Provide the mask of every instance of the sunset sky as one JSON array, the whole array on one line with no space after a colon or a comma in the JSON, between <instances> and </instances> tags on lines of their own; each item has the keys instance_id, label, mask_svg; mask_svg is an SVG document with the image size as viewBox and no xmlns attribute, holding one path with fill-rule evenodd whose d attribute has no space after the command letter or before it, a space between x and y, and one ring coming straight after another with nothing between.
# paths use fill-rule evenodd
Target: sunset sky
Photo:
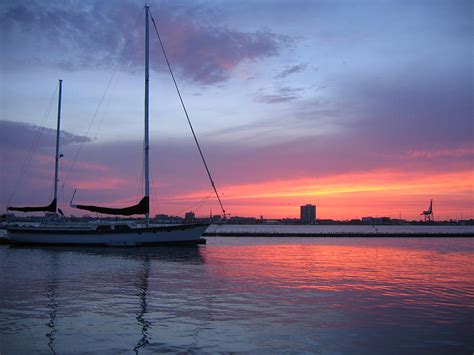
<instances>
[{"instance_id":1,"label":"sunset sky","mask_svg":"<svg viewBox=\"0 0 474 355\"><path fill-rule=\"evenodd\" d=\"M149 1L192 121L225 206L231 216L298 217L300 204L316 204L318 218L346 219L373 215L417 219L433 198L435 219L474 218L473 5L472 0L440 1L263 0L257 1ZM73 192L77 188L76 203L121 207L137 203L143 195L142 171L144 74L144 4L137 1L27 1L0 1L1 59L1 111L0 124L1 178L0 211L5 213L7 205L47 205L52 199L57 92L57 79L63 79L62 133L59 207L69 214L84 215L83 211L67 208ZM220 213L155 36L151 31L150 111L152 188L151 212L182 215L192 209L199 216ZM41 131L31 158L28 152Z\"/></svg>"}]
</instances>

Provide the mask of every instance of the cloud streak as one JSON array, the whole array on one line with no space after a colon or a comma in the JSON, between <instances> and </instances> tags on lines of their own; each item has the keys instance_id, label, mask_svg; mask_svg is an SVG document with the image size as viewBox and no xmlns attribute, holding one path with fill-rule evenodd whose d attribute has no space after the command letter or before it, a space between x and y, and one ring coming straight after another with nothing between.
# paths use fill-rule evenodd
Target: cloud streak
<instances>
[{"instance_id":1,"label":"cloud streak","mask_svg":"<svg viewBox=\"0 0 474 355\"><path fill-rule=\"evenodd\" d=\"M257 102L269 104L274 104L292 101L297 99L301 97L301 95L304 90L301 88L281 87L271 94L266 94L262 93L263 90L256 94L255 95L255 101Z\"/></svg>"},{"instance_id":2,"label":"cloud streak","mask_svg":"<svg viewBox=\"0 0 474 355\"><path fill-rule=\"evenodd\" d=\"M280 79L284 79L288 76L294 74L302 72L306 69L307 65L308 64L296 64L298 65L293 65L288 67L281 72L277 75L276 74L275 78Z\"/></svg>"}]
</instances>

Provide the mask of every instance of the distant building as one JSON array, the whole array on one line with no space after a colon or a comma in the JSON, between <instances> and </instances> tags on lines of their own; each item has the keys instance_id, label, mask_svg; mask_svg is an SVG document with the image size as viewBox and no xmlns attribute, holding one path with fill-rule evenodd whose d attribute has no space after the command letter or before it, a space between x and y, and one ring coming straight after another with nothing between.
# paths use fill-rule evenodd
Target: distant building
<instances>
[{"instance_id":1,"label":"distant building","mask_svg":"<svg viewBox=\"0 0 474 355\"><path fill-rule=\"evenodd\" d=\"M300 218L302 223L307 224L314 224L316 221L316 207L315 205L307 204L308 205L301 206L300 209Z\"/></svg>"},{"instance_id":2,"label":"distant building","mask_svg":"<svg viewBox=\"0 0 474 355\"><path fill-rule=\"evenodd\" d=\"M365 224L370 224L374 223L374 218L370 216L366 217L362 217L361 219L361 222Z\"/></svg>"},{"instance_id":3,"label":"distant building","mask_svg":"<svg viewBox=\"0 0 474 355\"><path fill-rule=\"evenodd\" d=\"M195 220L195 215L191 210L190 212L186 212L185 215L185 222L194 222Z\"/></svg>"},{"instance_id":4,"label":"distant building","mask_svg":"<svg viewBox=\"0 0 474 355\"><path fill-rule=\"evenodd\" d=\"M391 218L389 217L374 217L370 216L368 217L362 217L361 220L362 224L375 224L379 225L386 224L393 224Z\"/></svg>"},{"instance_id":5,"label":"distant building","mask_svg":"<svg viewBox=\"0 0 474 355\"><path fill-rule=\"evenodd\" d=\"M244 217L234 216L229 218L229 224L256 224L257 220L256 218L252 217Z\"/></svg>"},{"instance_id":6,"label":"distant building","mask_svg":"<svg viewBox=\"0 0 474 355\"><path fill-rule=\"evenodd\" d=\"M214 223L220 223L222 221L222 217L219 215L212 215L210 218L210 222L212 223L216 222Z\"/></svg>"}]
</instances>

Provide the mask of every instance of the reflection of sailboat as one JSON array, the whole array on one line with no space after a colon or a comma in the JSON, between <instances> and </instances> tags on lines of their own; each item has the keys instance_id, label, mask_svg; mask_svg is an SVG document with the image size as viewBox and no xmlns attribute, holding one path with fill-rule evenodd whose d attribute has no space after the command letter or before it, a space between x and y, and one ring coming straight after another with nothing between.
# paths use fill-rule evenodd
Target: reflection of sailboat
<instances>
[{"instance_id":1,"label":"reflection of sailboat","mask_svg":"<svg viewBox=\"0 0 474 355\"><path fill-rule=\"evenodd\" d=\"M30 301L31 294L36 297L41 293L40 309L35 310L42 316L41 352L61 353L63 348L73 339L88 339L84 336L91 336L91 346L77 344L76 352L85 351L95 346L95 341L102 341L105 331L110 339L124 336L127 340L119 344L130 353L139 353L152 352L151 346L157 347L155 341L164 339L157 329L163 322L157 315L166 298L159 289L166 274L163 270L175 270L183 266L187 270L192 266L204 264L205 249L197 247L162 247L158 246L132 249L115 247L106 248L100 247L20 246L10 245L11 255L29 254L34 251L46 264L42 267L41 280L32 285L32 292L22 296L30 306L38 303ZM113 321L117 324L127 324L125 329L98 327L103 321ZM92 326L83 327L91 319L95 321ZM114 290L115 297L110 298L111 290ZM179 279L175 279L178 288L180 284ZM93 277L83 277L86 273Z\"/></svg>"},{"instance_id":2,"label":"reflection of sailboat","mask_svg":"<svg viewBox=\"0 0 474 355\"><path fill-rule=\"evenodd\" d=\"M8 247L14 249L28 249L41 250L47 252L61 253L62 252L82 254L98 257L136 260L140 261L145 260L154 260L166 262L191 263L194 264L204 264L206 260L200 248L193 247L166 247L154 246L146 248L136 248L131 254L128 249L119 247L101 248L103 247L85 247L77 246L73 248L66 246L49 246L45 245L32 247L26 246L17 246L13 244Z\"/></svg>"},{"instance_id":3,"label":"reflection of sailboat","mask_svg":"<svg viewBox=\"0 0 474 355\"><path fill-rule=\"evenodd\" d=\"M49 328L46 334L48 341L47 345L53 354L56 354L54 347L54 343L56 331L56 315L58 303L56 299L57 279L57 274L58 270L57 259L56 260L57 255L52 255L53 258L52 263L50 270L51 276L51 280L48 279L48 283L46 286L47 291L46 296L48 301L47 305L49 318L48 323L45 324Z\"/></svg>"},{"instance_id":4,"label":"reflection of sailboat","mask_svg":"<svg viewBox=\"0 0 474 355\"><path fill-rule=\"evenodd\" d=\"M151 322L145 319L145 315L147 312L147 300L148 284L148 280L150 269L150 260L147 256L144 260L144 268L143 273L139 275L139 279L137 285L138 292L137 296L139 297L140 305L140 309L136 317L136 319L141 328L140 327L140 331L142 336L137 343L133 350L137 355L139 352L139 350L149 344L150 335L148 331L151 326Z\"/></svg>"},{"instance_id":5,"label":"reflection of sailboat","mask_svg":"<svg viewBox=\"0 0 474 355\"><path fill-rule=\"evenodd\" d=\"M61 225L45 225L37 227L26 227L12 226L7 228L9 239L15 243L32 244L73 245L97 245L130 246L170 243L175 244L196 244L200 242L202 234L209 225L196 223L171 226L149 226L149 219L149 133L149 15L149 7L145 5L145 113L144 148L144 197L135 205L123 208L114 208L70 203L72 207L97 213L127 216L138 214L145 214L146 226L140 227L132 226L127 224L83 226ZM55 185L55 198L51 206L46 207L56 210L57 176L57 172L59 133L59 119L58 121ZM220 200L201 151L197 145L217 197ZM17 209L15 210L32 211L39 211L29 208ZM41 211L46 210L44 206Z\"/></svg>"}]
</instances>

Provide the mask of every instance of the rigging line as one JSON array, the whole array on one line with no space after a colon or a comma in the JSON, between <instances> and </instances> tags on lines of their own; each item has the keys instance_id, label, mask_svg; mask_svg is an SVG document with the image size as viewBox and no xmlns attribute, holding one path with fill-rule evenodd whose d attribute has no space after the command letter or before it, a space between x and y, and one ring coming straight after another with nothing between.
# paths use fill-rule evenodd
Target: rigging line
<instances>
[{"instance_id":1,"label":"rigging line","mask_svg":"<svg viewBox=\"0 0 474 355\"><path fill-rule=\"evenodd\" d=\"M142 164L140 179L137 182L137 187L135 195L135 200L139 201L143 196L143 192L144 176L144 164Z\"/></svg>"},{"instance_id":2,"label":"rigging line","mask_svg":"<svg viewBox=\"0 0 474 355\"><path fill-rule=\"evenodd\" d=\"M144 197L144 192L143 194L144 186L145 164L145 162L143 158L141 166L141 172L140 177L136 182L136 191L134 195L136 201L140 201L140 199ZM151 197L149 195L149 202L151 201Z\"/></svg>"},{"instance_id":3,"label":"rigging line","mask_svg":"<svg viewBox=\"0 0 474 355\"><path fill-rule=\"evenodd\" d=\"M37 145L45 127L44 127L52 109L54 100L58 89L58 85L56 85L55 89L44 114L39 126L37 127L36 134L31 144L26 157L21 168L10 198L8 199L7 207L9 207L15 196L19 185L23 179L35 152Z\"/></svg>"},{"instance_id":4,"label":"rigging line","mask_svg":"<svg viewBox=\"0 0 474 355\"><path fill-rule=\"evenodd\" d=\"M200 211L199 210L207 201L211 195L212 193L210 195L201 201L201 203L196 207L195 208L196 211Z\"/></svg>"},{"instance_id":5,"label":"rigging line","mask_svg":"<svg viewBox=\"0 0 474 355\"><path fill-rule=\"evenodd\" d=\"M154 208L155 216L158 212L157 203L157 195L156 190L154 185L155 183L153 172L153 168L149 170L151 183L151 189L149 199L150 197L150 201ZM143 164L142 179L141 178L142 185L141 185L143 188L143 183L144 179L143 178L145 166L145 162L143 159Z\"/></svg>"},{"instance_id":6,"label":"rigging line","mask_svg":"<svg viewBox=\"0 0 474 355\"><path fill-rule=\"evenodd\" d=\"M95 140L98 138L98 134L100 130L102 123L108 110L110 106L111 99L117 86L118 78L116 78L109 95L107 99L107 102L100 118L99 119L96 130L93 140ZM114 73L113 77L115 75L115 71Z\"/></svg>"},{"instance_id":7,"label":"rigging line","mask_svg":"<svg viewBox=\"0 0 474 355\"><path fill-rule=\"evenodd\" d=\"M214 191L211 191L207 196L195 203L191 205L183 210L177 210L179 211L178 215L181 215L187 211L191 211L196 208L196 212L199 208L201 208L204 203L214 194Z\"/></svg>"},{"instance_id":8,"label":"rigging line","mask_svg":"<svg viewBox=\"0 0 474 355\"><path fill-rule=\"evenodd\" d=\"M132 37L135 32L138 25L139 21L142 16L144 9L143 8L138 17L133 30L131 31L129 36L123 49L118 62L106 86L105 92L102 96L88 127L86 132L84 136L88 137L91 128L97 116L101 106L106 96L110 86L116 74L122 63L123 58L126 51L131 41ZM80 144L75 156L62 185L60 193L62 193L65 185L68 180L74 166L80 153L85 142L84 139Z\"/></svg>"},{"instance_id":9,"label":"rigging line","mask_svg":"<svg viewBox=\"0 0 474 355\"><path fill-rule=\"evenodd\" d=\"M36 131L36 134L33 140L27 155L27 157L24 162L19 179L20 180L22 179L32 159L36 149L36 146L38 143L44 130L46 122L50 115L52 109L58 86L56 86L52 96L50 100L49 105L46 110L41 122Z\"/></svg>"},{"instance_id":10,"label":"rigging line","mask_svg":"<svg viewBox=\"0 0 474 355\"><path fill-rule=\"evenodd\" d=\"M178 86L175 78L169 61L163 44L160 36L154 19L150 11L150 16L161 47L163 53L170 73L174 83L177 92L189 125L192 133L199 152L211 183L213 189L217 198L223 213L225 219L226 213L219 195L207 164L198 141L192 125L183 100Z\"/></svg>"},{"instance_id":11,"label":"rigging line","mask_svg":"<svg viewBox=\"0 0 474 355\"><path fill-rule=\"evenodd\" d=\"M152 170L150 170L151 182L151 192L152 198L150 199L152 202L154 209L155 215L158 214L158 203L157 205L158 196L156 192L154 175Z\"/></svg>"}]
</instances>

